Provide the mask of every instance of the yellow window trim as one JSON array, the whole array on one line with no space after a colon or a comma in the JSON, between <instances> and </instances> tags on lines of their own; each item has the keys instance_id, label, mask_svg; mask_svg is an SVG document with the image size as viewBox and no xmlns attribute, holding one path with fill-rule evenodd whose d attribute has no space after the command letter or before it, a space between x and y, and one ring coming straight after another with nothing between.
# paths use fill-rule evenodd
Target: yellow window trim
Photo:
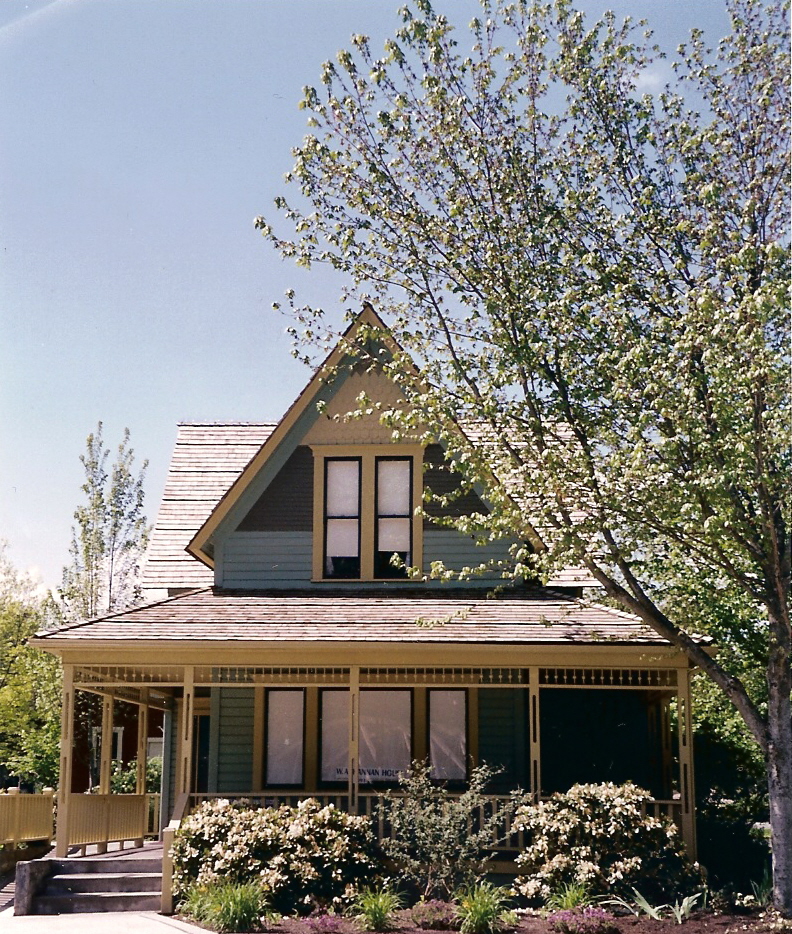
<instances>
[{"instance_id":1,"label":"yellow window trim","mask_svg":"<svg viewBox=\"0 0 792 934\"><path fill-rule=\"evenodd\" d=\"M375 504L374 500L376 459L384 457L394 458L409 457L413 462L413 499L412 506L413 518L412 565L422 568L423 554L423 521L415 515L422 505L423 485L423 446L416 444L393 444L342 445L311 445L314 461L313 553L312 581L319 583L337 584L338 580L324 577L324 461L329 458L361 458L361 504L360 527L361 553L361 576L351 581L376 582L392 581L409 582L403 578L374 578Z\"/></svg>"}]
</instances>

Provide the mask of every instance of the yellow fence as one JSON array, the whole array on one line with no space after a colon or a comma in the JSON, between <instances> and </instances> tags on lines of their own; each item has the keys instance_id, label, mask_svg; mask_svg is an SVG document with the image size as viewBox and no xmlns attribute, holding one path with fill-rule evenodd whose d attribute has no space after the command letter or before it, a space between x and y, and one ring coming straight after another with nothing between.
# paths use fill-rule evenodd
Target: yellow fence
<instances>
[{"instance_id":1,"label":"yellow fence","mask_svg":"<svg viewBox=\"0 0 792 934\"><path fill-rule=\"evenodd\" d=\"M42 794L21 794L14 788L5 793L0 793L0 844L5 845L40 840L52 840L54 833L53 808L54 794L52 789L46 789Z\"/></svg>"},{"instance_id":2,"label":"yellow fence","mask_svg":"<svg viewBox=\"0 0 792 934\"><path fill-rule=\"evenodd\" d=\"M149 804L147 795L89 794L71 794L69 799L68 836L68 843L72 846L133 840L142 840L147 834L149 823Z\"/></svg>"}]
</instances>

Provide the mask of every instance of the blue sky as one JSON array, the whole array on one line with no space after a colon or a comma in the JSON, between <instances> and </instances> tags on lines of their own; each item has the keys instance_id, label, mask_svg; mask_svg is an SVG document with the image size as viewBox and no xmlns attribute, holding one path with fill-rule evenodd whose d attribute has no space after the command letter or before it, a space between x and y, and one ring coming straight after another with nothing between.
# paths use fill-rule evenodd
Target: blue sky
<instances>
[{"instance_id":1,"label":"blue sky","mask_svg":"<svg viewBox=\"0 0 792 934\"><path fill-rule=\"evenodd\" d=\"M68 553L73 512L80 501L81 455L87 435L102 419L107 443L115 447L127 425L139 459L148 458L147 513L155 518L178 421L277 420L310 376L291 356L285 319L270 309L289 287L297 287L299 298L337 309L341 280L319 270L307 274L280 260L252 226L255 215L268 212L291 163L290 148L304 136L306 115L297 108L302 86L318 82L320 63L348 44L351 33L367 33L375 50L397 28L399 0L1 0L0 5L0 536L10 542L10 557L20 569L36 569L47 586L56 587ZM580 6L594 16L606 8L649 20L661 45L671 50L697 25L716 39L728 30L723 0L581 0ZM476 0L440 0L434 5L463 26L477 9Z\"/></svg>"}]
</instances>

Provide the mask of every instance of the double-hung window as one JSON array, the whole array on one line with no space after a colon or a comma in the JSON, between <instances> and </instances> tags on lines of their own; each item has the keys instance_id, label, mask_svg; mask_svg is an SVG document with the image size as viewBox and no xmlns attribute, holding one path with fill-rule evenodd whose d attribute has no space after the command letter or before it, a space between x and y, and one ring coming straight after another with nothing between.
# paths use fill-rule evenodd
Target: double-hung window
<instances>
[{"instance_id":1,"label":"double-hung window","mask_svg":"<svg viewBox=\"0 0 792 934\"><path fill-rule=\"evenodd\" d=\"M412 545L412 458L395 458L377 457L376 462L376 517L374 563L374 577L380 579L406 577L406 568L411 565ZM394 556L398 557L398 562L393 561Z\"/></svg>"},{"instance_id":2,"label":"double-hung window","mask_svg":"<svg viewBox=\"0 0 792 934\"><path fill-rule=\"evenodd\" d=\"M422 449L417 446L402 447L397 455L389 445L373 445L368 448L361 447L340 449L330 446L314 448L314 455L319 459L314 512L314 578L320 580L395 580L407 578L407 568L420 562L422 523L414 521L414 514L420 503L420 482Z\"/></svg>"},{"instance_id":3,"label":"double-hung window","mask_svg":"<svg viewBox=\"0 0 792 934\"><path fill-rule=\"evenodd\" d=\"M325 466L324 577L334 579L359 579L361 574L360 546L361 458L326 458Z\"/></svg>"}]
</instances>

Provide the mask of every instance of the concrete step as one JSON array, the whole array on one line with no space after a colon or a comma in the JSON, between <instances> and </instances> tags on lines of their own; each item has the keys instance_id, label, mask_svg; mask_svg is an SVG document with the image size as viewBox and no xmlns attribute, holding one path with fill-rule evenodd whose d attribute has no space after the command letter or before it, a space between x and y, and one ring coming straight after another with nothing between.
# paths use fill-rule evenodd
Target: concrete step
<instances>
[{"instance_id":1,"label":"concrete step","mask_svg":"<svg viewBox=\"0 0 792 934\"><path fill-rule=\"evenodd\" d=\"M72 913L138 911L160 911L160 895L144 891L145 892L77 893L65 895L42 895L35 898L34 914L45 915Z\"/></svg>"},{"instance_id":2,"label":"concrete step","mask_svg":"<svg viewBox=\"0 0 792 934\"><path fill-rule=\"evenodd\" d=\"M59 895L73 893L149 892L161 892L162 872L139 873L141 872L128 873L72 873L50 876L46 881L46 895Z\"/></svg>"},{"instance_id":3,"label":"concrete step","mask_svg":"<svg viewBox=\"0 0 792 934\"><path fill-rule=\"evenodd\" d=\"M71 858L50 860L52 874L56 875L93 873L106 874L146 873L161 872L162 866L162 857L135 856L126 858Z\"/></svg>"}]
</instances>

